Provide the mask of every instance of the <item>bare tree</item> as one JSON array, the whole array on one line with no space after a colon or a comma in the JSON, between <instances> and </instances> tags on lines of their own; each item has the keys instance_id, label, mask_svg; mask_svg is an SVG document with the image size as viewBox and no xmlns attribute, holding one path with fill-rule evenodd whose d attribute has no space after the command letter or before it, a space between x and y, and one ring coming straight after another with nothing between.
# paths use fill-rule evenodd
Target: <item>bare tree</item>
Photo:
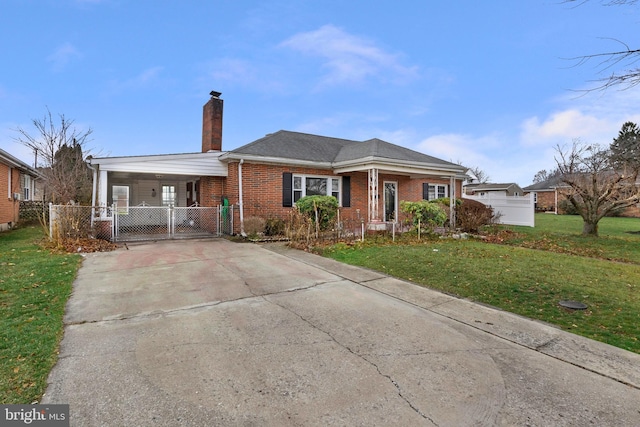
<instances>
[{"instance_id":1,"label":"bare tree","mask_svg":"<svg viewBox=\"0 0 640 427\"><path fill-rule=\"evenodd\" d=\"M533 179L533 183L540 183L554 178L557 177L559 173L557 169L550 170L546 170L542 169L544 170L539 171L535 174Z\"/></svg>"},{"instance_id":2,"label":"bare tree","mask_svg":"<svg viewBox=\"0 0 640 427\"><path fill-rule=\"evenodd\" d=\"M491 179L489 175L484 171L478 167L476 166L468 168L475 178L474 183L487 183Z\"/></svg>"},{"instance_id":3,"label":"bare tree","mask_svg":"<svg viewBox=\"0 0 640 427\"><path fill-rule=\"evenodd\" d=\"M575 139L570 149L557 146L557 153L556 162L562 184L567 186L560 191L583 218L583 235L598 236L598 223L605 216L613 211L635 205L640 201L640 189L636 184L639 168L626 166L622 169L613 169L610 151L596 144L592 145L584 144Z\"/></svg>"},{"instance_id":4,"label":"bare tree","mask_svg":"<svg viewBox=\"0 0 640 427\"><path fill-rule=\"evenodd\" d=\"M611 71L607 77L595 80L600 84L589 90L604 90L616 86L621 86L626 89L636 86L640 84L640 69L637 65L637 61L640 60L640 49L632 48L622 41L611 38L623 48L607 52L584 55L568 59L577 61L577 65L581 65L587 62L594 61L598 61L602 72ZM600 3L605 6L624 5L635 5L638 0L601 0ZM564 0L564 3L576 3L578 7L590 0ZM618 67L624 68L622 71L614 71Z\"/></svg>"},{"instance_id":5,"label":"bare tree","mask_svg":"<svg viewBox=\"0 0 640 427\"><path fill-rule=\"evenodd\" d=\"M59 115L60 122L58 126L54 121L51 113L48 109L43 119L31 119L36 132L33 134L20 127L14 130L20 134L14 140L24 145L33 151L37 160L36 166L42 175L48 200L55 203L86 202L90 201L91 179L88 167L85 161L83 150L93 130L79 131L73 126L74 121L66 119L64 115Z\"/></svg>"}]
</instances>

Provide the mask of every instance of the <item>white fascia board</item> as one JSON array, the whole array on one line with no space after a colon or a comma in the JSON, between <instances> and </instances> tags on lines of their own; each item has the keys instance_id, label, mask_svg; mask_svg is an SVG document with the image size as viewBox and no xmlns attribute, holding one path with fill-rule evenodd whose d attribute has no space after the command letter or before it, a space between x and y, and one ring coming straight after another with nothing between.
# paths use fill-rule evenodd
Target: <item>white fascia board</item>
<instances>
[{"instance_id":1,"label":"white fascia board","mask_svg":"<svg viewBox=\"0 0 640 427\"><path fill-rule=\"evenodd\" d=\"M374 167L381 169L391 169L396 168L399 170L406 169L404 170L421 171L418 173L454 175L459 174L464 174L465 167L448 166L440 164L433 164L421 162L417 162L398 160L371 156L369 157L341 162L332 163L335 170L363 170L363 168L370 168L372 164L379 165Z\"/></svg>"},{"instance_id":2,"label":"white fascia board","mask_svg":"<svg viewBox=\"0 0 640 427\"><path fill-rule=\"evenodd\" d=\"M303 160L286 158L263 156L232 153L228 153L220 159L224 162L243 160L248 163L253 163L268 164L294 166L309 167L323 169L332 169L332 164L329 162L322 162Z\"/></svg>"},{"instance_id":3,"label":"white fascia board","mask_svg":"<svg viewBox=\"0 0 640 427\"><path fill-rule=\"evenodd\" d=\"M93 165L98 165L99 169L103 171L116 172L126 172L160 174L171 174L201 176L227 176L228 172L227 166L219 160L222 152L208 152L206 153L197 153L165 155L137 156L100 158L94 158L89 162Z\"/></svg>"},{"instance_id":4,"label":"white fascia board","mask_svg":"<svg viewBox=\"0 0 640 427\"><path fill-rule=\"evenodd\" d=\"M374 161L365 163L360 162L357 164L340 166L334 165L334 172L338 174L352 172L363 172L372 169L376 169L407 175L414 176L427 175L432 176L455 177L459 176L458 171L444 169L440 167L427 167L423 164L419 164L420 166L413 165L409 163L400 163L384 161L385 162Z\"/></svg>"},{"instance_id":5,"label":"white fascia board","mask_svg":"<svg viewBox=\"0 0 640 427\"><path fill-rule=\"evenodd\" d=\"M4 163L13 168L16 168L23 172L27 173L32 176L36 177L40 176L37 170L36 170L24 162L3 150L0 150L0 160Z\"/></svg>"}]
</instances>

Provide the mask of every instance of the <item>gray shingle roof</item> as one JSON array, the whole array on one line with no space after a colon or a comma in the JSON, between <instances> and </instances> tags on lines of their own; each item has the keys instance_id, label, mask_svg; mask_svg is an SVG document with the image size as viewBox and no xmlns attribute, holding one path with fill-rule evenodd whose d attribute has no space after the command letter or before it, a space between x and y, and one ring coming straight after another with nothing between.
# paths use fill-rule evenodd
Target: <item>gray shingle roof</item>
<instances>
[{"instance_id":1,"label":"gray shingle roof","mask_svg":"<svg viewBox=\"0 0 640 427\"><path fill-rule=\"evenodd\" d=\"M378 139L371 139L363 142L281 130L231 151L231 153L267 157L272 157L295 160L301 160L332 163L354 161L361 159L372 158L395 160L453 167L464 169L462 166L449 162Z\"/></svg>"},{"instance_id":2,"label":"gray shingle roof","mask_svg":"<svg viewBox=\"0 0 640 427\"><path fill-rule=\"evenodd\" d=\"M533 184L523 188L523 190L528 191L533 191L552 190L558 187L566 186L566 184L562 184L561 177L557 176L544 181Z\"/></svg>"}]
</instances>

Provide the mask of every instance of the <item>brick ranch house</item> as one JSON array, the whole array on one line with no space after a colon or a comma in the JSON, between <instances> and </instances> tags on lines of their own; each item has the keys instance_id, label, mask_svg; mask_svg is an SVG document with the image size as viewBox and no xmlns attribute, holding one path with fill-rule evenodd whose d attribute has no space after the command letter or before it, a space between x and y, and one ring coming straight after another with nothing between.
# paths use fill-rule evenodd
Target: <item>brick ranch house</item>
<instances>
[{"instance_id":1,"label":"brick ranch house","mask_svg":"<svg viewBox=\"0 0 640 427\"><path fill-rule=\"evenodd\" d=\"M37 171L22 161L16 158L5 151L0 149L0 232L13 227L19 220L20 200L32 200L36 189L36 181L39 175Z\"/></svg>"},{"instance_id":2,"label":"brick ranch house","mask_svg":"<svg viewBox=\"0 0 640 427\"><path fill-rule=\"evenodd\" d=\"M320 194L333 195L338 199L342 218L359 218L365 221L369 229L382 229L399 216L399 201L461 196L466 169L462 166L377 139L358 141L281 130L231 151L222 151L222 128L223 102L218 92L211 92L211 99L203 106L202 150L198 153L120 157L92 158L90 163L94 173L93 206L109 206L113 204L160 206L167 204L178 206L218 206L225 199L235 207L234 233L243 232L243 220L248 217L275 218L286 218L297 200L305 195Z\"/></svg>"}]
</instances>

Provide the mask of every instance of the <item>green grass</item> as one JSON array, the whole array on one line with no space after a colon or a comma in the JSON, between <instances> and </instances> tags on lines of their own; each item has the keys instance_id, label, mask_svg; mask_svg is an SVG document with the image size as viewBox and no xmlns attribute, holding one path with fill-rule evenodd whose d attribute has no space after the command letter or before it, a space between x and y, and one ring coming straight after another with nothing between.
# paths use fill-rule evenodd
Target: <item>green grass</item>
<instances>
[{"instance_id":1,"label":"green grass","mask_svg":"<svg viewBox=\"0 0 640 427\"><path fill-rule=\"evenodd\" d=\"M599 237L595 238L581 235L582 227L582 220L581 216L565 215L537 214L535 218L536 227L509 227L515 234L506 237L503 243L508 244L557 252L624 262L640 264L640 218L603 218L599 223Z\"/></svg>"},{"instance_id":2,"label":"green grass","mask_svg":"<svg viewBox=\"0 0 640 427\"><path fill-rule=\"evenodd\" d=\"M76 255L54 253L42 248L39 244L44 236L41 227L36 226L0 233L0 265L2 269L0 286L0 403L7 404L30 403L38 401L46 389L46 378L57 359L57 351L63 332L62 320L66 303L71 291L71 286L79 266L81 257Z\"/></svg>"},{"instance_id":3,"label":"green grass","mask_svg":"<svg viewBox=\"0 0 640 427\"><path fill-rule=\"evenodd\" d=\"M640 354L640 237L626 232L640 227L640 220L621 218L606 218L602 225L600 238L582 238L580 218L548 216L538 219L536 228L510 227L499 233L501 244L489 243L477 240L435 240L416 242L410 244L368 243L351 246L339 244L324 251L325 255L346 263L370 268L435 289L488 304L515 313L554 324L566 330L635 352ZM590 307L583 311L571 311L558 306L559 300L575 300L585 302Z\"/></svg>"}]
</instances>

